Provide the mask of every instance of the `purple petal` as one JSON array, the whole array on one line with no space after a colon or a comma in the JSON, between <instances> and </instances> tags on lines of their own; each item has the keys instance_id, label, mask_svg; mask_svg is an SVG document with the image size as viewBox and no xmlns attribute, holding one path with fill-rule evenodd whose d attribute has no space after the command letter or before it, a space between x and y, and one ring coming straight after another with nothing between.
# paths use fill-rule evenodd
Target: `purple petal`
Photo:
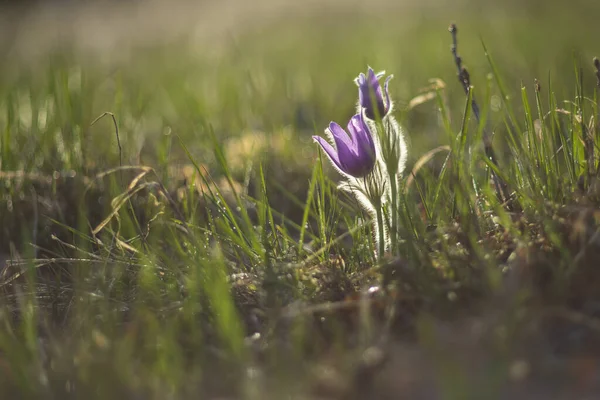
<instances>
[{"instance_id":1,"label":"purple petal","mask_svg":"<svg viewBox=\"0 0 600 400\"><path fill-rule=\"evenodd\" d=\"M375 100L377 100L382 97L381 88L379 82L378 77L374 72L372 68L369 67L368 75L368 86L369 84L371 90L373 90L375 96Z\"/></svg>"},{"instance_id":2,"label":"purple petal","mask_svg":"<svg viewBox=\"0 0 600 400\"><path fill-rule=\"evenodd\" d=\"M356 177L361 177L369 173L373 168L375 161L375 150L373 141L368 127L365 125L361 114L357 114L351 118L348 124L348 130L353 139L353 147L346 153L339 150L340 163L346 172Z\"/></svg>"},{"instance_id":3,"label":"purple petal","mask_svg":"<svg viewBox=\"0 0 600 400\"><path fill-rule=\"evenodd\" d=\"M326 140L319 136L312 136L313 140L320 145L323 150L329 158L334 165L341 170L344 170L340 162L338 154L334 147Z\"/></svg>"},{"instance_id":4,"label":"purple petal","mask_svg":"<svg viewBox=\"0 0 600 400\"><path fill-rule=\"evenodd\" d=\"M385 105L381 87L379 83L379 79L383 73L376 74L373 69L369 67L366 76L361 73L357 80L359 87L359 103L365 110L366 116L373 120L376 116L375 106L379 113L379 117L383 117L385 114Z\"/></svg>"},{"instance_id":5,"label":"purple petal","mask_svg":"<svg viewBox=\"0 0 600 400\"><path fill-rule=\"evenodd\" d=\"M340 125L332 121L329 125L329 129L334 139L339 151L340 147L340 141L346 147L353 147L353 140L344 130Z\"/></svg>"},{"instance_id":6,"label":"purple petal","mask_svg":"<svg viewBox=\"0 0 600 400\"><path fill-rule=\"evenodd\" d=\"M357 84L359 88L359 103L363 108L367 107L370 103L369 98L370 100L369 86L368 88L367 80L366 76L362 73L360 73L358 78L357 79Z\"/></svg>"},{"instance_id":7,"label":"purple petal","mask_svg":"<svg viewBox=\"0 0 600 400\"><path fill-rule=\"evenodd\" d=\"M353 139L353 144L356 145L358 141L363 139L364 129L364 123L360 114L355 114L349 121L347 127L348 131Z\"/></svg>"},{"instance_id":8,"label":"purple petal","mask_svg":"<svg viewBox=\"0 0 600 400\"><path fill-rule=\"evenodd\" d=\"M379 86L378 78L377 73L376 75L374 71L370 66L368 69L368 78L369 84L373 86L374 87Z\"/></svg>"},{"instance_id":9,"label":"purple petal","mask_svg":"<svg viewBox=\"0 0 600 400\"><path fill-rule=\"evenodd\" d=\"M364 73L360 73L358 77L355 79L355 83L360 87L365 84L366 80Z\"/></svg>"},{"instance_id":10,"label":"purple petal","mask_svg":"<svg viewBox=\"0 0 600 400\"><path fill-rule=\"evenodd\" d=\"M341 173L353 176L357 178L362 177L371 172L375 164L375 151L373 139L370 131L362 117L362 113L353 116L348 123L348 133L340 126L336 122L331 122L328 129L335 143L335 147L323 138L318 136L313 136L313 138L322 148L333 164Z\"/></svg>"},{"instance_id":11,"label":"purple petal","mask_svg":"<svg viewBox=\"0 0 600 400\"><path fill-rule=\"evenodd\" d=\"M361 114L357 114L351 118L348 124L348 130L354 139L354 150L359 157L366 158L374 158L375 148L372 135L368 127L365 123Z\"/></svg>"},{"instance_id":12,"label":"purple petal","mask_svg":"<svg viewBox=\"0 0 600 400\"><path fill-rule=\"evenodd\" d=\"M337 123L331 121L329 129L333 136L337 150L337 156L342 170L353 175L352 171L355 169L354 164L358 161L358 157L356 143L356 139L347 134Z\"/></svg>"}]
</instances>

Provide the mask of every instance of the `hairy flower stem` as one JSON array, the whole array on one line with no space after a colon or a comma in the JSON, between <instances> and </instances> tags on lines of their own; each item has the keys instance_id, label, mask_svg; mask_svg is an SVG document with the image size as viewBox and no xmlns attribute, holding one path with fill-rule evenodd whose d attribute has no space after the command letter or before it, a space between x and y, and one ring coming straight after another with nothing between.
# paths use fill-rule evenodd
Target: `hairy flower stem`
<instances>
[{"instance_id":1,"label":"hairy flower stem","mask_svg":"<svg viewBox=\"0 0 600 400\"><path fill-rule=\"evenodd\" d=\"M394 256L396 254L397 244L397 238L398 216L397 204L398 198L397 181L396 177L390 177L391 201L391 216L390 237L391 251Z\"/></svg>"},{"instance_id":2,"label":"hairy flower stem","mask_svg":"<svg viewBox=\"0 0 600 400\"><path fill-rule=\"evenodd\" d=\"M385 246L386 242L385 237L385 231L383 214L382 205L378 205L375 209L376 209L376 226L377 224L376 230L378 235L377 242L377 255L378 261L382 259L385 253Z\"/></svg>"}]
</instances>

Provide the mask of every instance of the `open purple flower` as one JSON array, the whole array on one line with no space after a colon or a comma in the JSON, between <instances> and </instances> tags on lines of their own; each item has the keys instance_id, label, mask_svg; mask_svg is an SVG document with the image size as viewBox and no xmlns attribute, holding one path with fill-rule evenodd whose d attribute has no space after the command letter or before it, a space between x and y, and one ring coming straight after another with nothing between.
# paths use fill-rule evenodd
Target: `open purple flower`
<instances>
[{"instance_id":1,"label":"open purple flower","mask_svg":"<svg viewBox=\"0 0 600 400\"><path fill-rule=\"evenodd\" d=\"M384 101L382 90L379 81L385 74L385 72L380 72L376 74L373 69L369 67L367 75L361 72L354 82L359 86L359 103L360 107L364 108L366 116L371 119L375 119L376 117L383 118L388 112L391 106L391 103L388 90L388 85L389 81L392 77L391 75L387 77L384 84L385 97Z\"/></svg>"},{"instance_id":2,"label":"open purple flower","mask_svg":"<svg viewBox=\"0 0 600 400\"><path fill-rule=\"evenodd\" d=\"M357 114L352 117L347 125L348 133L339 125L335 122L331 122L326 132L328 136L332 137L336 147L335 148L326 140L319 136L313 136L313 139L320 145L336 168L342 173L358 178L364 177L372 171L375 165L376 157L374 140L368 127L365 123L361 114Z\"/></svg>"}]
</instances>

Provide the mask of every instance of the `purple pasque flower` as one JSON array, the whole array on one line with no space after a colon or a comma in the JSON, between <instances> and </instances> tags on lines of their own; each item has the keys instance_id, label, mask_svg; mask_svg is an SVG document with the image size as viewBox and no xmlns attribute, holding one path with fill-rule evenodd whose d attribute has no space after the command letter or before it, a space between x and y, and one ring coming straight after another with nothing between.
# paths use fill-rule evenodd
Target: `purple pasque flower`
<instances>
[{"instance_id":1,"label":"purple pasque flower","mask_svg":"<svg viewBox=\"0 0 600 400\"><path fill-rule=\"evenodd\" d=\"M376 158L375 144L371 133L361 114L357 114L352 117L347 126L348 132L335 122L331 122L328 129L324 132L331 138L332 137L335 144L335 148L325 139L319 136L313 136L314 141L318 143L325 152L335 167L342 173L356 178L360 178L365 176L371 172L375 166Z\"/></svg>"},{"instance_id":2,"label":"purple pasque flower","mask_svg":"<svg viewBox=\"0 0 600 400\"><path fill-rule=\"evenodd\" d=\"M364 108L366 116L371 119L375 119L376 117L383 118L389 111L391 107L391 102L388 90L389 81L392 77L392 75L387 77L384 84L385 99L384 101L382 90L379 81L385 74L384 71L377 73L369 66L366 76L363 72L354 80L359 89L359 106Z\"/></svg>"}]
</instances>

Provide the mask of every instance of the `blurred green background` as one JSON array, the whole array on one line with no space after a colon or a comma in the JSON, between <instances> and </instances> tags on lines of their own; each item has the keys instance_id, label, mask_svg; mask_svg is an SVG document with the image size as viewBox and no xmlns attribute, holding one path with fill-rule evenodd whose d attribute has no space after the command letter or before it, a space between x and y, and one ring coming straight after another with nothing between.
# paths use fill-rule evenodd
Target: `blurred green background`
<instances>
[{"instance_id":1,"label":"blurred green background","mask_svg":"<svg viewBox=\"0 0 600 400\"><path fill-rule=\"evenodd\" d=\"M127 163L135 162L143 148L159 146L166 129L181 136L191 148L198 150L208 124L223 138L249 130L278 131L289 125L307 141L308 133L320 132L330 120L345 121L352 113L356 95L353 78L368 65L395 75L390 88L398 106L397 111L409 131L413 158L444 140L430 110L436 105L432 102L407 112L406 106L433 77L447 82L445 92L452 107L462 107L463 97L450 53L449 22L457 22L459 29L459 50L479 92L485 94L490 71L480 40L484 41L496 61L510 91L518 96L521 84L532 87L534 77L544 85L551 76L560 99L574 90L574 54L592 83L591 57L599 50L594 28L600 7L593 1L506 1L376 1L368 3L341 1L257 1L250 5L243 2L172 2L82 3L58 2L54 8L48 2L16 15L5 13L1 46L3 57L0 96L8 109L26 125L32 111L46 113L51 106L59 110L55 120L39 126L31 134L39 138L45 135L45 126L72 127L87 161L99 159L107 166L114 162L115 143L107 138L108 121L91 129L88 124L103 111L112 111L119 120ZM46 168L74 167L39 158L32 162L35 147L15 133L9 148L20 156L14 160L4 152L2 169L16 169L31 166ZM152 149L147 156L157 156ZM0 115L4 124L8 116Z\"/></svg>"}]
</instances>

